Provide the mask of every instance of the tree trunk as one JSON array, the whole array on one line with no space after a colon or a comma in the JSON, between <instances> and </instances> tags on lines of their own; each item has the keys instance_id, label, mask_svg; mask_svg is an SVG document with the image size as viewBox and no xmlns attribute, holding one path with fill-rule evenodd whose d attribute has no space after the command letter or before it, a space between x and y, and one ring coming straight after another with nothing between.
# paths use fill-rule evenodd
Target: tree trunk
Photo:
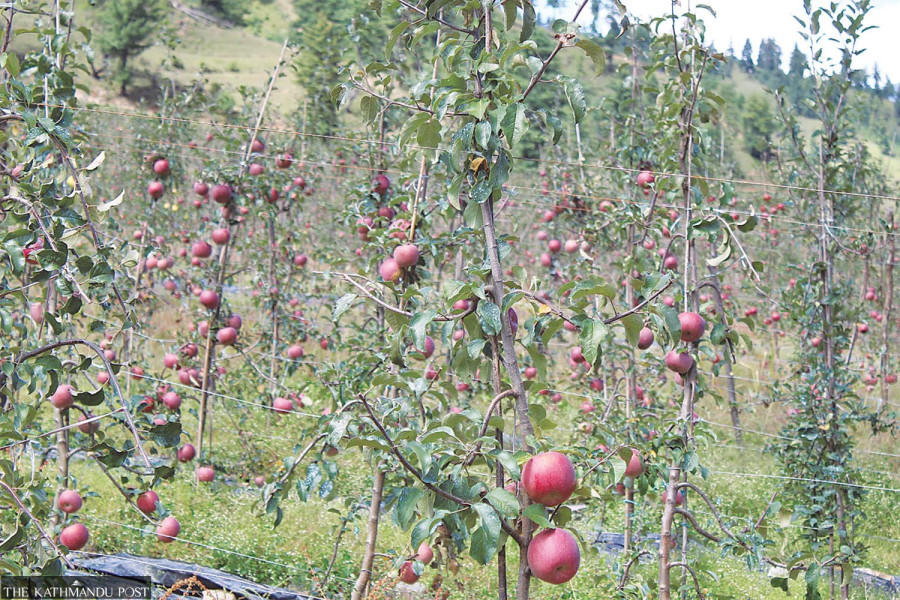
<instances>
[{"instance_id":1,"label":"tree trunk","mask_svg":"<svg viewBox=\"0 0 900 600\"><path fill-rule=\"evenodd\" d=\"M363 559L360 572L352 591L351 600L362 600L366 595L366 591L371 579L373 565L376 546L381 503L385 480L384 464L380 462L375 465L374 472L372 494L367 527L367 534Z\"/></svg>"}]
</instances>

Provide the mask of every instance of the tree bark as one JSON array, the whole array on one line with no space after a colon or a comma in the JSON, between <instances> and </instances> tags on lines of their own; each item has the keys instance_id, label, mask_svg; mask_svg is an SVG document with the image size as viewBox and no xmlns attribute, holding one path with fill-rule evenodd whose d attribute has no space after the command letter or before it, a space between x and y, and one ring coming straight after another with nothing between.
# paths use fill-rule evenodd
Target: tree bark
<instances>
[{"instance_id":1,"label":"tree bark","mask_svg":"<svg viewBox=\"0 0 900 600\"><path fill-rule=\"evenodd\" d=\"M385 480L384 464L380 462L375 465L374 472L371 504L369 510L365 548L361 569L351 595L351 600L362 600L366 595L366 591L371 579L373 565L376 546L381 503Z\"/></svg>"}]
</instances>

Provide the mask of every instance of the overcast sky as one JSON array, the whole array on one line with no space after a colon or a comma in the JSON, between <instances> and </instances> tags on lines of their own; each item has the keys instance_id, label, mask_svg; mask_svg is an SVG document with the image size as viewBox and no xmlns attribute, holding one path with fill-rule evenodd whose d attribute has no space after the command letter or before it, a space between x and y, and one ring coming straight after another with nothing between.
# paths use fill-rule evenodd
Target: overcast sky
<instances>
[{"instance_id":1,"label":"overcast sky","mask_svg":"<svg viewBox=\"0 0 900 600\"><path fill-rule=\"evenodd\" d=\"M755 60L760 40L769 37L774 38L783 51L783 56L786 62L796 41L803 51L803 41L797 33L799 26L792 16L802 14L802 0L700 0L715 10L718 16L714 19L705 11L699 11L707 26L707 35L719 50L725 50L732 44L738 57L745 41L749 38L753 47ZM863 34L862 45L867 49L859 58L859 67L865 66L870 72L876 62L883 78L887 73L895 85L900 82L900 41L896 27L900 24L900 0L873 0L867 23L878 27ZM629 11L644 19L667 14L672 6L670 0L623 0ZM565 7L557 10L554 17L570 19L578 3L574 0L566 0L560 3ZM812 4L819 7L824 3L820 0L813 0ZM687 6L689 0L681 0L682 8ZM536 5L543 5L545 0L537 0ZM696 6L697 0L691 0L692 5Z\"/></svg>"}]
</instances>

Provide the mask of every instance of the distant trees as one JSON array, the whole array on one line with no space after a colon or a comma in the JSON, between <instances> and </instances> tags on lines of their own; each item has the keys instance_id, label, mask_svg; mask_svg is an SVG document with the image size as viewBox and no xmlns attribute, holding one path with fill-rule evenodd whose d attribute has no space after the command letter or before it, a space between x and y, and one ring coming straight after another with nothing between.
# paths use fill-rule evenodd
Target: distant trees
<instances>
[{"instance_id":1,"label":"distant trees","mask_svg":"<svg viewBox=\"0 0 900 600\"><path fill-rule=\"evenodd\" d=\"M151 45L156 36L165 13L165 5L162 0L105 0L102 5L99 17L101 28L99 39L100 46L106 55L117 60L115 79L119 85L121 95L125 95L132 75L128 60Z\"/></svg>"},{"instance_id":2,"label":"distant trees","mask_svg":"<svg viewBox=\"0 0 900 600\"><path fill-rule=\"evenodd\" d=\"M766 97L755 93L747 99L743 114L743 125L745 145L748 152L757 160L766 161L772 156L772 137L777 127L777 123L770 103Z\"/></svg>"},{"instance_id":3,"label":"distant trees","mask_svg":"<svg viewBox=\"0 0 900 600\"><path fill-rule=\"evenodd\" d=\"M747 39L742 50L741 57L741 64L744 71L750 73L754 71L754 63L752 53L753 52L751 43L749 39Z\"/></svg>"},{"instance_id":4,"label":"distant trees","mask_svg":"<svg viewBox=\"0 0 900 600\"><path fill-rule=\"evenodd\" d=\"M210 9L234 24L243 24L246 12L247 4L247 0L201 0L201 5L205 8Z\"/></svg>"},{"instance_id":5,"label":"distant trees","mask_svg":"<svg viewBox=\"0 0 900 600\"><path fill-rule=\"evenodd\" d=\"M789 62L789 74L792 78L799 77L804 77L805 73L808 69L808 61L806 56L799 48L795 42L795 44L791 54Z\"/></svg>"}]
</instances>

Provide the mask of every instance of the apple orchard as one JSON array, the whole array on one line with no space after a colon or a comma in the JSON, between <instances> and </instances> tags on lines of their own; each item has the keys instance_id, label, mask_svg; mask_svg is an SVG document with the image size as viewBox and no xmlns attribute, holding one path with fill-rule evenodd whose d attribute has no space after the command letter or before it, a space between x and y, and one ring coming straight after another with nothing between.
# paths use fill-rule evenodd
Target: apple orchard
<instances>
[{"instance_id":1,"label":"apple orchard","mask_svg":"<svg viewBox=\"0 0 900 600\"><path fill-rule=\"evenodd\" d=\"M896 563L898 488L896 313L893 307L897 190L856 134L855 62L864 47L870 2L798 3L798 22L811 51L809 118L773 89L778 128L769 159L752 177L737 177L721 153L730 106L713 82L728 60L704 38L710 8L673 5L671 13L644 23L614 1L621 54L607 53L580 24L592 9L586 1L562 3L569 15L543 25L531 0L374 0L365 13L387 24L377 60L355 63L328 87L343 126L321 135L308 105L291 114L269 105L297 49L286 42L264 85L227 104L209 84L166 88L156 105L125 108L90 103L80 91L88 58L75 3L36 1L4 8L0 235L0 574L63 574L87 557L125 553L188 560L323 598L387 598L402 590L422 598L864 598L853 576L861 567ZM581 76L599 79L609 94L595 98L564 66L578 62ZM39 42L21 53L9 46L14 22ZM597 535L621 533L622 547L609 553ZM592 119L608 134L587 133Z\"/></svg>"}]
</instances>

